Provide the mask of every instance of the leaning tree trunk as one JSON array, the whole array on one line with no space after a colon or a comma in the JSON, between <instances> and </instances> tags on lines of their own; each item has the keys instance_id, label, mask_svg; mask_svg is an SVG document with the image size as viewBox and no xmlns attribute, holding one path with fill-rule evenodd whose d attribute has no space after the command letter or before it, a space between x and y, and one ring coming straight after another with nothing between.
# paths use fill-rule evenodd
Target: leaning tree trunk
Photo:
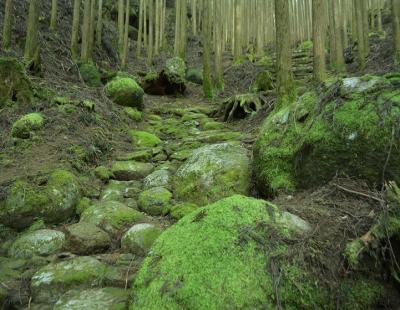
<instances>
[{"instance_id":1,"label":"leaning tree trunk","mask_svg":"<svg viewBox=\"0 0 400 310\"><path fill-rule=\"evenodd\" d=\"M292 59L291 44L290 25L289 4L289 0L275 0L276 33L276 47L277 87L278 100L279 104L289 104L294 98L294 84L292 74Z\"/></svg>"},{"instance_id":2,"label":"leaning tree trunk","mask_svg":"<svg viewBox=\"0 0 400 310\"><path fill-rule=\"evenodd\" d=\"M313 46L314 68L314 79L319 82L322 82L326 77L326 69L325 46L326 27L325 10L325 0L313 0L312 7L313 31Z\"/></svg>"},{"instance_id":3,"label":"leaning tree trunk","mask_svg":"<svg viewBox=\"0 0 400 310\"><path fill-rule=\"evenodd\" d=\"M28 19L27 28L27 35L25 45L24 57L27 62L33 61L37 53L38 45L38 34L39 22L40 8L41 0L31 0L30 2Z\"/></svg>"},{"instance_id":4,"label":"leaning tree trunk","mask_svg":"<svg viewBox=\"0 0 400 310\"><path fill-rule=\"evenodd\" d=\"M5 5L4 19L3 32L3 49L9 49L11 45L11 36L12 28L13 8L13 0L6 0Z\"/></svg>"},{"instance_id":5,"label":"leaning tree trunk","mask_svg":"<svg viewBox=\"0 0 400 310\"><path fill-rule=\"evenodd\" d=\"M72 27L71 42L71 52L72 58L75 62L78 59L79 47L78 48L79 34L80 16L80 12L81 0L74 0L73 17Z\"/></svg>"}]
</instances>

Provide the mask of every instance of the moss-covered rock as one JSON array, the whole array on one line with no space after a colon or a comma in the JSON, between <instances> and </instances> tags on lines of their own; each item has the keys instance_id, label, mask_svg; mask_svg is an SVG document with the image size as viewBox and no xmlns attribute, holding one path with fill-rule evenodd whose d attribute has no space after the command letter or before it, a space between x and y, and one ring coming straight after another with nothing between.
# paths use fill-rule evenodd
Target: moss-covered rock
<instances>
[{"instance_id":1,"label":"moss-covered rock","mask_svg":"<svg viewBox=\"0 0 400 310\"><path fill-rule=\"evenodd\" d=\"M97 87L102 86L101 79L101 75L94 63L83 63L79 65L79 67L80 75L86 84L91 87Z\"/></svg>"},{"instance_id":2,"label":"moss-covered rock","mask_svg":"<svg viewBox=\"0 0 400 310\"><path fill-rule=\"evenodd\" d=\"M130 208L123 204L119 202L113 201L102 201L94 205L89 208L82 213L80 221L82 223L89 223L93 224L102 229L108 233L113 236L117 236L123 233L127 229L136 223L144 218L143 214L135 210Z\"/></svg>"},{"instance_id":3,"label":"moss-covered rock","mask_svg":"<svg viewBox=\"0 0 400 310\"><path fill-rule=\"evenodd\" d=\"M177 171L174 180L174 186L176 197L181 200L195 203L201 205L207 204L236 193L243 194L247 194L250 187L250 162L245 148L239 146L224 143L220 144L210 145L194 150L191 156Z\"/></svg>"},{"instance_id":4,"label":"moss-covered rock","mask_svg":"<svg viewBox=\"0 0 400 310\"><path fill-rule=\"evenodd\" d=\"M104 182L108 182L109 179L113 177L113 173L107 167L101 166L99 166L95 168L94 172L96 177L102 181Z\"/></svg>"},{"instance_id":5,"label":"moss-covered rock","mask_svg":"<svg viewBox=\"0 0 400 310\"><path fill-rule=\"evenodd\" d=\"M326 308L329 294L308 271L290 260L282 259L291 247L283 241L296 236L291 229L293 225L288 218L284 218L277 207L265 201L239 196L232 196L190 214L168 229L159 237L145 261L136 279L133 291L132 309L274 309L277 303L275 290L276 276L279 276L279 297L282 307L286 309L313 308ZM269 266L278 264L279 275L274 274L274 269Z\"/></svg>"},{"instance_id":6,"label":"moss-covered rock","mask_svg":"<svg viewBox=\"0 0 400 310\"><path fill-rule=\"evenodd\" d=\"M16 258L30 258L36 255L43 256L47 256L61 251L64 245L65 240L65 236L62 232L54 230L44 229L36 230L36 231L25 234L18 238L12 245L9 251L9 255Z\"/></svg>"},{"instance_id":7,"label":"moss-covered rock","mask_svg":"<svg viewBox=\"0 0 400 310\"><path fill-rule=\"evenodd\" d=\"M203 70L199 68L193 68L186 71L186 80L187 80L193 83L201 85L203 84Z\"/></svg>"},{"instance_id":8,"label":"moss-covered rock","mask_svg":"<svg viewBox=\"0 0 400 310\"><path fill-rule=\"evenodd\" d=\"M144 179L143 184L144 189L148 189L156 187L163 187L167 188L170 186L171 176L169 171L165 169L161 169L153 172Z\"/></svg>"},{"instance_id":9,"label":"moss-covered rock","mask_svg":"<svg viewBox=\"0 0 400 310\"><path fill-rule=\"evenodd\" d=\"M167 60L165 64L164 71L165 75L167 76L169 81L177 84L180 83L184 83L185 81L186 65L183 59L182 59L178 57L174 57Z\"/></svg>"},{"instance_id":10,"label":"moss-covered rock","mask_svg":"<svg viewBox=\"0 0 400 310\"><path fill-rule=\"evenodd\" d=\"M137 147L154 147L158 145L162 142L160 138L153 134L145 131L131 130L128 133L131 139L132 139L132 143Z\"/></svg>"},{"instance_id":11,"label":"moss-covered rock","mask_svg":"<svg viewBox=\"0 0 400 310\"><path fill-rule=\"evenodd\" d=\"M123 250L139 255L146 255L149 251L154 242L158 237L162 231L161 229L152 224L143 223L141 224L137 224L130 228L124 235L121 240L121 246Z\"/></svg>"},{"instance_id":12,"label":"moss-covered rock","mask_svg":"<svg viewBox=\"0 0 400 310\"><path fill-rule=\"evenodd\" d=\"M105 92L110 99L114 102L119 105L136 108L142 111L143 107L143 99L144 91L137 83L134 79L126 77L118 77L118 76L110 81L105 87Z\"/></svg>"},{"instance_id":13,"label":"moss-covered rock","mask_svg":"<svg viewBox=\"0 0 400 310\"><path fill-rule=\"evenodd\" d=\"M135 198L142 190L142 184L138 181L119 181L111 180L106 186L103 190L99 198L104 201L107 200L122 201L126 198Z\"/></svg>"},{"instance_id":14,"label":"moss-covered rock","mask_svg":"<svg viewBox=\"0 0 400 310\"><path fill-rule=\"evenodd\" d=\"M157 187L149 189L143 192L139 195L139 209L148 214L153 216L157 216L165 214L168 210L171 202L172 197L172 193L163 187Z\"/></svg>"},{"instance_id":15,"label":"moss-covered rock","mask_svg":"<svg viewBox=\"0 0 400 310\"><path fill-rule=\"evenodd\" d=\"M98 253L100 253L109 248L111 244L111 240L108 234L104 231L93 224L89 223L82 222L80 223L73 224L65 227L66 241L65 248L69 251L75 254L84 255Z\"/></svg>"},{"instance_id":16,"label":"moss-covered rock","mask_svg":"<svg viewBox=\"0 0 400 310\"><path fill-rule=\"evenodd\" d=\"M351 176L366 180L371 184L380 184L382 180L382 167L386 167L384 178L399 181L400 171L400 154L397 136L398 119L400 118L400 101L396 102L396 96L390 88L389 84L378 78L376 84L362 79L356 79L362 84L352 84L348 81L342 85L341 96L327 102L319 103L317 95L311 92L306 93L295 103L275 111L265 120L254 148L255 168L258 186L265 195L275 194L281 191L289 192L299 188L308 188L323 184L339 173L344 173ZM392 100L386 99L392 93ZM334 84L333 91L338 87Z\"/></svg>"},{"instance_id":17,"label":"moss-covered rock","mask_svg":"<svg viewBox=\"0 0 400 310\"><path fill-rule=\"evenodd\" d=\"M170 211L171 217L177 220L178 220L191 213L199 208L198 205L197 205L193 203L181 203L171 207Z\"/></svg>"},{"instance_id":18,"label":"moss-covered rock","mask_svg":"<svg viewBox=\"0 0 400 310\"><path fill-rule=\"evenodd\" d=\"M44 120L43 116L39 113L31 113L26 115L25 115L20 118L13 124L12 129L12 136L19 138L26 139L30 137L31 136L31 132L38 130L40 130L44 125Z\"/></svg>"},{"instance_id":19,"label":"moss-covered rock","mask_svg":"<svg viewBox=\"0 0 400 310\"><path fill-rule=\"evenodd\" d=\"M38 186L21 180L14 183L10 190L2 208L0 208L0 222L11 227L19 229L28 227L37 219L42 219L47 223L60 223L66 220L74 214L76 205L79 200L80 193L80 187L76 178L72 173L64 170L55 170L49 177L46 184L42 186Z\"/></svg>"},{"instance_id":20,"label":"moss-covered rock","mask_svg":"<svg viewBox=\"0 0 400 310\"><path fill-rule=\"evenodd\" d=\"M123 289L107 287L108 288L98 288L83 290L71 290L67 292L63 295L61 297L54 306L54 310L79 310L83 309L88 310L97 310L101 309L106 310L125 310L127 306L128 298L128 292Z\"/></svg>"},{"instance_id":21,"label":"moss-covered rock","mask_svg":"<svg viewBox=\"0 0 400 310\"><path fill-rule=\"evenodd\" d=\"M150 161L153 156L153 151L150 149L142 149L144 150L140 150L133 152L126 153L118 156L115 158L119 161L130 161L130 160L142 162L146 162Z\"/></svg>"},{"instance_id":22,"label":"moss-covered rock","mask_svg":"<svg viewBox=\"0 0 400 310\"><path fill-rule=\"evenodd\" d=\"M31 288L34 302L50 303L49 304L57 302L63 293L74 288L89 288L101 285L107 268L104 264L94 258L86 256L76 257L72 259L47 265L36 272L32 278L31 283Z\"/></svg>"},{"instance_id":23,"label":"moss-covered rock","mask_svg":"<svg viewBox=\"0 0 400 310\"><path fill-rule=\"evenodd\" d=\"M0 57L0 108L8 103L17 101L21 103L30 103L33 98L33 93L30 81L27 76L24 65L15 58L4 57Z\"/></svg>"},{"instance_id":24,"label":"moss-covered rock","mask_svg":"<svg viewBox=\"0 0 400 310\"><path fill-rule=\"evenodd\" d=\"M124 110L124 111L128 116L128 117L137 122L141 122L143 119L143 112L139 111L137 108L127 107Z\"/></svg>"},{"instance_id":25,"label":"moss-covered rock","mask_svg":"<svg viewBox=\"0 0 400 310\"><path fill-rule=\"evenodd\" d=\"M123 181L139 180L149 175L154 170L154 166L152 164L132 161L117 161L112 165L111 170L116 180Z\"/></svg>"}]
</instances>

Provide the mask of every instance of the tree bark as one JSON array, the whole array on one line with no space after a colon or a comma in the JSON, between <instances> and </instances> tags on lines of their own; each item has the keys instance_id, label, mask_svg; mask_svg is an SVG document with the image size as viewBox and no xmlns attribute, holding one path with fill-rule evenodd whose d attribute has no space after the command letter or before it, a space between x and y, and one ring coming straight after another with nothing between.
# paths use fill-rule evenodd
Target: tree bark
<instances>
[{"instance_id":1,"label":"tree bark","mask_svg":"<svg viewBox=\"0 0 400 310\"><path fill-rule=\"evenodd\" d=\"M55 31L57 27L57 16L58 4L58 0L52 0L51 16L50 25L50 29L51 31Z\"/></svg>"},{"instance_id":2,"label":"tree bark","mask_svg":"<svg viewBox=\"0 0 400 310\"><path fill-rule=\"evenodd\" d=\"M96 30L96 38L97 46L101 46L102 42L102 37L103 19L103 0L99 0L98 9L98 16Z\"/></svg>"},{"instance_id":3,"label":"tree bark","mask_svg":"<svg viewBox=\"0 0 400 310\"><path fill-rule=\"evenodd\" d=\"M124 31L124 0L118 0L118 46L119 54L120 58L122 58L123 48L123 41L124 35L123 37Z\"/></svg>"},{"instance_id":4,"label":"tree bark","mask_svg":"<svg viewBox=\"0 0 400 310\"><path fill-rule=\"evenodd\" d=\"M210 71L211 37L211 20L210 0L203 0L203 18L202 22L203 22L202 26L203 48L203 90L205 98L212 98L213 94L212 93L211 70Z\"/></svg>"},{"instance_id":5,"label":"tree bark","mask_svg":"<svg viewBox=\"0 0 400 310\"><path fill-rule=\"evenodd\" d=\"M73 17L72 25L71 44L71 52L72 58L75 62L76 61L78 57L78 49L79 34L80 16L80 12L81 0L74 0Z\"/></svg>"},{"instance_id":6,"label":"tree bark","mask_svg":"<svg viewBox=\"0 0 400 310\"><path fill-rule=\"evenodd\" d=\"M11 44L12 22L13 18L13 0L6 0L5 5L4 19L3 32L3 49L7 50L8 49L10 48Z\"/></svg>"},{"instance_id":7,"label":"tree bark","mask_svg":"<svg viewBox=\"0 0 400 310\"><path fill-rule=\"evenodd\" d=\"M398 66L400 63L400 4L399 0L392 0L392 10L393 30L394 48L395 58L395 62Z\"/></svg>"},{"instance_id":8,"label":"tree bark","mask_svg":"<svg viewBox=\"0 0 400 310\"><path fill-rule=\"evenodd\" d=\"M130 1L128 0L126 0L126 12L125 19L124 38L124 45L122 57L121 67L124 69L126 68L129 45L128 43L129 31L129 27L130 7Z\"/></svg>"},{"instance_id":9,"label":"tree bark","mask_svg":"<svg viewBox=\"0 0 400 310\"><path fill-rule=\"evenodd\" d=\"M325 81L326 76L326 69L325 46L326 25L325 8L325 0L313 0L312 7L313 31L313 45L314 75L314 79L319 82Z\"/></svg>"},{"instance_id":10,"label":"tree bark","mask_svg":"<svg viewBox=\"0 0 400 310\"><path fill-rule=\"evenodd\" d=\"M38 44L38 32L39 22L40 8L41 0L31 0L30 2L28 19L27 28L27 34L25 46L24 56L25 60L29 62L35 59L35 54L37 54Z\"/></svg>"},{"instance_id":11,"label":"tree bark","mask_svg":"<svg viewBox=\"0 0 400 310\"><path fill-rule=\"evenodd\" d=\"M91 0L85 0L84 5L84 14L83 18L82 35L81 56L81 61L84 62L88 62L89 60L89 54L90 34L90 30L91 10Z\"/></svg>"},{"instance_id":12,"label":"tree bark","mask_svg":"<svg viewBox=\"0 0 400 310\"><path fill-rule=\"evenodd\" d=\"M356 17L357 38L358 50L358 54L360 71L363 72L365 71L365 62L366 54L365 45L364 34L363 19L362 6L362 2L365 0L354 0Z\"/></svg>"}]
</instances>

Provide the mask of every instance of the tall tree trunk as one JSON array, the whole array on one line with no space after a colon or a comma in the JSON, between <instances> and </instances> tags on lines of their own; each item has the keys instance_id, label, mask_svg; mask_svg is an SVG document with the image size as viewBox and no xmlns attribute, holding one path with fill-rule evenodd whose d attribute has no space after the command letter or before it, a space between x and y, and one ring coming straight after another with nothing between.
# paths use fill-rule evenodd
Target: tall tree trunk
<instances>
[{"instance_id":1,"label":"tall tree trunk","mask_svg":"<svg viewBox=\"0 0 400 310\"><path fill-rule=\"evenodd\" d=\"M148 9L149 13L149 33L148 37L147 56L147 65L148 67L152 66L154 49L154 0L148 0L149 5Z\"/></svg>"},{"instance_id":2,"label":"tall tree trunk","mask_svg":"<svg viewBox=\"0 0 400 310\"><path fill-rule=\"evenodd\" d=\"M364 42L365 52L366 52L366 56L368 56L370 52L369 37L369 23L368 16L367 1L363 0L361 3L362 20L363 24Z\"/></svg>"},{"instance_id":3,"label":"tall tree trunk","mask_svg":"<svg viewBox=\"0 0 400 310\"><path fill-rule=\"evenodd\" d=\"M138 31L137 48L136 53L137 57L140 57L141 53L142 46L143 34L144 12L144 0L140 0L139 13L139 27Z\"/></svg>"},{"instance_id":4,"label":"tall tree trunk","mask_svg":"<svg viewBox=\"0 0 400 310\"><path fill-rule=\"evenodd\" d=\"M398 0L392 0L392 10L393 30L394 48L395 58L395 62L398 66L400 63L400 1Z\"/></svg>"},{"instance_id":5,"label":"tall tree trunk","mask_svg":"<svg viewBox=\"0 0 400 310\"><path fill-rule=\"evenodd\" d=\"M182 4L181 0L175 0L175 28L174 47L174 55L177 56L178 56L180 51L180 47L181 41L180 43L181 35L180 37L181 27L181 4Z\"/></svg>"},{"instance_id":6,"label":"tall tree trunk","mask_svg":"<svg viewBox=\"0 0 400 310\"><path fill-rule=\"evenodd\" d=\"M41 0L31 0L30 2L28 19L27 28L27 34L25 46L24 56L25 60L29 62L34 60L38 47L38 34L39 22L40 8Z\"/></svg>"},{"instance_id":7,"label":"tall tree trunk","mask_svg":"<svg viewBox=\"0 0 400 310\"><path fill-rule=\"evenodd\" d=\"M13 0L6 0L5 5L4 19L3 32L3 49L9 49L11 45L12 22L13 18Z\"/></svg>"},{"instance_id":8,"label":"tall tree trunk","mask_svg":"<svg viewBox=\"0 0 400 310\"><path fill-rule=\"evenodd\" d=\"M96 8L96 1L98 0L91 0L90 22L89 31L89 44L88 48L89 56L90 61L92 58L94 44L95 32L95 28Z\"/></svg>"},{"instance_id":9,"label":"tall tree trunk","mask_svg":"<svg viewBox=\"0 0 400 310\"><path fill-rule=\"evenodd\" d=\"M215 80L216 88L223 91L224 85L223 76L222 57L223 49L222 51L223 45L223 22L222 15L223 17L222 4L220 1L215 1L215 12L218 17L215 21L215 76Z\"/></svg>"},{"instance_id":10,"label":"tall tree trunk","mask_svg":"<svg viewBox=\"0 0 400 310\"><path fill-rule=\"evenodd\" d=\"M57 16L58 4L58 0L52 0L51 16L50 25L50 29L51 31L55 31L57 27Z\"/></svg>"},{"instance_id":11,"label":"tall tree trunk","mask_svg":"<svg viewBox=\"0 0 400 310\"><path fill-rule=\"evenodd\" d=\"M357 34L358 54L360 71L363 72L365 71L365 62L366 54L365 45L364 34L363 19L362 6L362 2L365 0L354 0L355 5L356 21Z\"/></svg>"},{"instance_id":12,"label":"tall tree trunk","mask_svg":"<svg viewBox=\"0 0 400 310\"><path fill-rule=\"evenodd\" d=\"M331 0L333 3L334 25L335 30L334 31L335 48L334 53L334 61L333 65L336 71L339 72L343 72L345 71L345 67L343 49L342 34L343 32L342 23L340 19L340 14L339 3L335 0Z\"/></svg>"},{"instance_id":13,"label":"tall tree trunk","mask_svg":"<svg viewBox=\"0 0 400 310\"><path fill-rule=\"evenodd\" d=\"M126 68L128 52L129 48L128 40L129 34L129 27L130 7L130 1L128 0L126 0L126 13L125 18L124 37L124 45L122 57L121 67L124 69Z\"/></svg>"},{"instance_id":14,"label":"tall tree trunk","mask_svg":"<svg viewBox=\"0 0 400 310\"><path fill-rule=\"evenodd\" d=\"M203 52L203 90L205 98L212 98L213 94L212 90L211 71L210 67L211 41L211 19L210 0L203 0L203 18L202 22Z\"/></svg>"},{"instance_id":15,"label":"tall tree trunk","mask_svg":"<svg viewBox=\"0 0 400 310\"><path fill-rule=\"evenodd\" d=\"M277 85L277 91L279 104L287 104L293 100L295 95L294 90L294 86L292 74L292 59L290 25L289 4L289 0L275 0L275 9L276 31L276 45Z\"/></svg>"},{"instance_id":16,"label":"tall tree trunk","mask_svg":"<svg viewBox=\"0 0 400 310\"><path fill-rule=\"evenodd\" d=\"M81 0L74 0L73 15L72 27L71 42L71 52L72 58L75 62L78 59L79 47L78 48L79 34L80 16L80 12Z\"/></svg>"},{"instance_id":17,"label":"tall tree trunk","mask_svg":"<svg viewBox=\"0 0 400 310\"><path fill-rule=\"evenodd\" d=\"M91 0L85 0L84 5L84 14L83 19L82 34L81 55L81 61L84 62L88 62L89 60L89 55L90 35L90 30L91 10Z\"/></svg>"},{"instance_id":18,"label":"tall tree trunk","mask_svg":"<svg viewBox=\"0 0 400 310\"><path fill-rule=\"evenodd\" d=\"M96 30L96 38L97 46L101 46L102 42L102 36L103 18L103 0L99 0L98 7L98 16Z\"/></svg>"},{"instance_id":19,"label":"tall tree trunk","mask_svg":"<svg viewBox=\"0 0 400 310\"><path fill-rule=\"evenodd\" d=\"M325 46L326 27L325 4L324 6L325 0L313 0L312 7L313 31L313 46L314 68L314 79L319 82L324 81L326 77L326 69Z\"/></svg>"},{"instance_id":20,"label":"tall tree trunk","mask_svg":"<svg viewBox=\"0 0 400 310\"><path fill-rule=\"evenodd\" d=\"M123 37L124 31L124 0L118 0L118 49L120 58L122 58L123 48L123 43L124 35Z\"/></svg>"}]
</instances>

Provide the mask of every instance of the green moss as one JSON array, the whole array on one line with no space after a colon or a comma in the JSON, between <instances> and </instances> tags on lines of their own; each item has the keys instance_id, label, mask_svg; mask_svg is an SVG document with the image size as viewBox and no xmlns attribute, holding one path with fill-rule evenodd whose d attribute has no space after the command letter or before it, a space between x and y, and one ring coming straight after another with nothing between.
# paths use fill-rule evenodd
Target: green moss
<instances>
[{"instance_id":1,"label":"green moss","mask_svg":"<svg viewBox=\"0 0 400 310\"><path fill-rule=\"evenodd\" d=\"M148 71L144 78L145 83L146 82L150 82L155 80L158 79L158 75L159 76L157 72L155 71Z\"/></svg>"},{"instance_id":2,"label":"green moss","mask_svg":"<svg viewBox=\"0 0 400 310\"><path fill-rule=\"evenodd\" d=\"M139 195L139 208L144 212L150 215L155 216L162 215L168 212L172 197L172 193L163 187L157 187L149 189L143 192Z\"/></svg>"},{"instance_id":3,"label":"green moss","mask_svg":"<svg viewBox=\"0 0 400 310\"><path fill-rule=\"evenodd\" d=\"M263 71L259 73L258 73L252 87L254 91L268 91L274 89L274 85L272 77L269 71Z\"/></svg>"},{"instance_id":4,"label":"green moss","mask_svg":"<svg viewBox=\"0 0 400 310\"><path fill-rule=\"evenodd\" d=\"M310 39L309 41L305 41L303 42L299 45L299 49L304 51L307 50L312 50L313 47L313 43Z\"/></svg>"},{"instance_id":5,"label":"green moss","mask_svg":"<svg viewBox=\"0 0 400 310\"><path fill-rule=\"evenodd\" d=\"M12 129L12 134L15 138L16 137L25 139L30 137L32 131L40 130L44 125L44 120L43 116L39 113L32 113L25 115L19 119L13 124Z\"/></svg>"},{"instance_id":6,"label":"green moss","mask_svg":"<svg viewBox=\"0 0 400 310\"><path fill-rule=\"evenodd\" d=\"M139 109L143 109L143 99L144 91L137 83L134 79L125 77L118 77L118 76L105 85L105 92L108 97L117 104L122 106L135 107Z\"/></svg>"},{"instance_id":7,"label":"green moss","mask_svg":"<svg viewBox=\"0 0 400 310\"><path fill-rule=\"evenodd\" d=\"M185 81L186 65L183 59L182 59L178 57L174 57L167 60L164 68L164 73L167 77L170 82L178 84L186 82Z\"/></svg>"},{"instance_id":8,"label":"green moss","mask_svg":"<svg viewBox=\"0 0 400 310\"><path fill-rule=\"evenodd\" d=\"M203 70L199 68L193 68L186 71L186 78L187 80L196 84L202 85L203 83Z\"/></svg>"},{"instance_id":9,"label":"green moss","mask_svg":"<svg viewBox=\"0 0 400 310\"><path fill-rule=\"evenodd\" d=\"M107 168L103 166L99 166L97 167L96 167L94 172L97 178L99 178L101 181L106 182L113 176L112 172Z\"/></svg>"},{"instance_id":10,"label":"green moss","mask_svg":"<svg viewBox=\"0 0 400 310\"><path fill-rule=\"evenodd\" d=\"M365 247L364 243L359 239L357 239L347 244L347 245L344 252L344 255L347 261L353 269L357 268L359 264L361 255Z\"/></svg>"},{"instance_id":11,"label":"green moss","mask_svg":"<svg viewBox=\"0 0 400 310\"><path fill-rule=\"evenodd\" d=\"M165 231L157 240L137 276L133 290L133 302L130 309L274 309L276 305L273 275L270 271L273 256L279 257L287 252L288 246L278 240L290 239L291 234L277 207L267 202L241 196L233 196L192 213L183 218L176 224ZM296 265L292 266L282 259L274 260L278 265L282 276L279 287L279 296L284 309L315 308L327 308L326 291L305 271ZM265 231L260 227L266 227Z\"/></svg>"},{"instance_id":12,"label":"green moss","mask_svg":"<svg viewBox=\"0 0 400 310\"><path fill-rule=\"evenodd\" d=\"M162 231L161 229L151 224L139 224L135 225L129 230L127 232L123 237L121 241L121 245L122 249L126 250L132 253L140 255L146 255L157 238L158 238Z\"/></svg>"},{"instance_id":13,"label":"green moss","mask_svg":"<svg viewBox=\"0 0 400 310\"><path fill-rule=\"evenodd\" d=\"M142 112L135 108L128 107L124 109L124 111L128 116L128 117L137 122L141 122L143 119L143 112Z\"/></svg>"},{"instance_id":14,"label":"green moss","mask_svg":"<svg viewBox=\"0 0 400 310\"><path fill-rule=\"evenodd\" d=\"M130 130L128 133L132 140L133 144L137 147L154 147L158 145L162 142L157 136L148 132L135 130Z\"/></svg>"},{"instance_id":15,"label":"green moss","mask_svg":"<svg viewBox=\"0 0 400 310\"><path fill-rule=\"evenodd\" d=\"M191 203L184 203L176 205L172 207L171 207L170 211L171 217L177 220L178 220L191 213L199 208L198 205Z\"/></svg>"},{"instance_id":16,"label":"green moss","mask_svg":"<svg viewBox=\"0 0 400 310\"><path fill-rule=\"evenodd\" d=\"M82 197L84 198L80 199L77 205L76 209L76 213L79 215L80 215L87 209L92 205L92 203L90 199L86 197Z\"/></svg>"},{"instance_id":17,"label":"green moss","mask_svg":"<svg viewBox=\"0 0 400 310\"><path fill-rule=\"evenodd\" d=\"M343 297L343 302L342 309L355 310L374 309L380 305L385 304L386 295L385 288L382 284L370 279L356 279L354 280L346 280L341 283L341 290Z\"/></svg>"},{"instance_id":18,"label":"green moss","mask_svg":"<svg viewBox=\"0 0 400 310\"><path fill-rule=\"evenodd\" d=\"M101 76L96 66L92 63L83 63L79 65L80 74L82 78L87 85L91 87L98 87L102 85L101 80Z\"/></svg>"}]
</instances>

